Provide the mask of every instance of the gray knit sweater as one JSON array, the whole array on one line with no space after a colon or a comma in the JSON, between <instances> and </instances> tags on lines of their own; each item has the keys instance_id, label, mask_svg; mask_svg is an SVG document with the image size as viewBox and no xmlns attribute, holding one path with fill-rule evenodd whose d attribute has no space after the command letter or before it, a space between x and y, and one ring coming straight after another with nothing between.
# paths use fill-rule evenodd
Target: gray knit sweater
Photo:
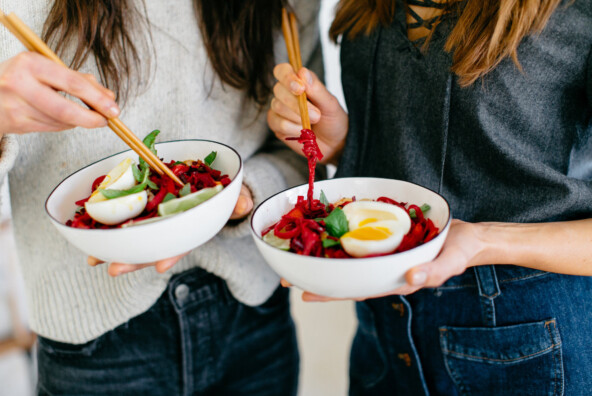
<instances>
[{"instance_id":1,"label":"gray knit sweater","mask_svg":"<svg viewBox=\"0 0 592 396\"><path fill-rule=\"evenodd\" d=\"M165 288L171 275L199 266L225 279L234 297L247 304L257 305L265 301L278 285L278 278L263 261L251 240L247 221L228 226L214 239L195 250L166 274L158 274L152 267L112 279L108 274L106 265L91 269L86 263L86 256L64 240L52 226L44 210L44 201L53 188L64 178L83 166L127 148L109 129L87 130L78 128L60 133L34 133L23 135L6 135L0 143L0 181L9 173L13 217L19 257L25 279L32 329L44 337L71 343L84 343L144 312L153 305ZM121 119L141 137L153 129L161 129L160 139L205 138L220 141L237 149L245 162L244 181L251 189L256 204L275 192L304 181L305 165L286 149L270 150L264 144L269 136L265 121L265 112L258 113L254 103L246 103L242 93L219 82L209 64L194 15L191 1L168 2L146 0L156 56L150 84L142 93L131 100L123 110ZM319 0L294 0L294 6L301 22L301 42L304 60L320 59L317 23ZM0 0L0 7L6 12L14 12L39 34L52 2L51 0ZM10 58L24 49L3 27L0 31L0 62ZM284 42L278 37L276 54L279 61L285 61ZM89 61L81 70L98 75L93 61Z\"/></svg>"}]
</instances>

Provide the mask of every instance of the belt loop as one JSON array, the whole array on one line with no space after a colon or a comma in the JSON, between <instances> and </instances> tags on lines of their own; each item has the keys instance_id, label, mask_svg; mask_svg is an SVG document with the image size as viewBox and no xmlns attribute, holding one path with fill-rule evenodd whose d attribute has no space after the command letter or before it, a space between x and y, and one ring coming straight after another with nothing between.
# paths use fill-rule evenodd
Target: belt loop
<instances>
[{"instance_id":1,"label":"belt loop","mask_svg":"<svg viewBox=\"0 0 592 396\"><path fill-rule=\"evenodd\" d=\"M478 266L474 267L475 274L478 288L480 296L489 299L494 299L501 293L495 269L493 265L487 265L485 266Z\"/></svg>"},{"instance_id":2,"label":"belt loop","mask_svg":"<svg viewBox=\"0 0 592 396\"><path fill-rule=\"evenodd\" d=\"M478 288L483 319L486 326L494 327L496 325L495 308L494 299L501 294L495 268L492 264L485 266L477 266L473 268L475 273L476 280Z\"/></svg>"}]
</instances>

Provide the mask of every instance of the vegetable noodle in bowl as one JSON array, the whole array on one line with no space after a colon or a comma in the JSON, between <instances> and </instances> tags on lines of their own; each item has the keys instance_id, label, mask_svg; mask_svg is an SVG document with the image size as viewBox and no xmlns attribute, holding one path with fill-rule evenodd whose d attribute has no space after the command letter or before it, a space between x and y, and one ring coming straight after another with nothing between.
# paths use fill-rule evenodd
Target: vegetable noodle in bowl
<instances>
[{"instance_id":1,"label":"vegetable noodle in bowl","mask_svg":"<svg viewBox=\"0 0 592 396\"><path fill-rule=\"evenodd\" d=\"M308 184L287 190L273 196L258 206L253 215L251 225L253 237L259 250L272 268L290 283L306 291L334 298L349 298L366 297L387 292L405 284L404 274L412 267L433 260L441 249L452 221L448 203L442 196L424 187L404 181L376 178L341 178L317 182L313 185L318 196L310 206L305 198L308 190Z\"/></svg>"},{"instance_id":2,"label":"vegetable noodle in bowl","mask_svg":"<svg viewBox=\"0 0 592 396\"><path fill-rule=\"evenodd\" d=\"M235 150L221 143L205 140L180 140L154 144L155 133L146 143L183 182L183 186L177 185L165 175L160 176L153 171L131 150L119 153L92 164L74 173L61 182L49 196L46 202L46 210L53 224L66 239L86 254L107 262L118 262L138 264L156 261L188 252L206 242L217 234L227 222L236 204L242 184L243 171L241 158Z\"/></svg>"}]
</instances>

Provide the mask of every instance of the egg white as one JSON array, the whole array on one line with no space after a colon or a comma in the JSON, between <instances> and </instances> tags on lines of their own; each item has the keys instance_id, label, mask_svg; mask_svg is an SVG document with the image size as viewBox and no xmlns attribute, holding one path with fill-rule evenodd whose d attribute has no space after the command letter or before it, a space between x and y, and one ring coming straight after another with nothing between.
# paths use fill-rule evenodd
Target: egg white
<instances>
[{"instance_id":1,"label":"egg white","mask_svg":"<svg viewBox=\"0 0 592 396\"><path fill-rule=\"evenodd\" d=\"M119 224L127 220L135 217L142 213L147 203L147 193L145 190L138 193L112 199L96 202L86 202L85 207L90 217L99 222L106 225L112 225Z\"/></svg>"},{"instance_id":2,"label":"egg white","mask_svg":"<svg viewBox=\"0 0 592 396\"><path fill-rule=\"evenodd\" d=\"M128 190L136 185L136 181L133 174L132 167L136 164L132 159L127 158L110 171L105 178L91 195L89 199L90 202L98 202L107 200L99 190L103 189L124 190Z\"/></svg>"}]
</instances>

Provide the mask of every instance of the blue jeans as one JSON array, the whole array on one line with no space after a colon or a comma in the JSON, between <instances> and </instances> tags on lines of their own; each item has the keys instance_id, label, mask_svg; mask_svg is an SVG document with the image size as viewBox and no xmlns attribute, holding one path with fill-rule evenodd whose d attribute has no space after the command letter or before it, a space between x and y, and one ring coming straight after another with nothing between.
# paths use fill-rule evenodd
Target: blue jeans
<instances>
[{"instance_id":1,"label":"blue jeans","mask_svg":"<svg viewBox=\"0 0 592 396\"><path fill-rule=\"evenodd\" d=\"M38 391L40 395L255 395L296 395L299 361L294 325L289 312L288 290L279 287L268 301L258 307L249 307L240 303L231 296L223 280L200 269L194 269L173 277L167 289L151 309L115 329L84 345L63 344L43 338L39 338L38 363L39 378Z\"/></svg>"},{"instance_id":2,"label":"blue jeans","mask_svg":"<svg viewBox=\"0 0 592 396\"><path fill-rule=\"evenodd\" d=\"M350 370L350 395L504 395L592 395L592 277L567 276L510 266L484 266L470 269L436 289L426 289L405 297L394 296L357 303L359 327L352 346Z\"/></svg>"}]
</instances>

